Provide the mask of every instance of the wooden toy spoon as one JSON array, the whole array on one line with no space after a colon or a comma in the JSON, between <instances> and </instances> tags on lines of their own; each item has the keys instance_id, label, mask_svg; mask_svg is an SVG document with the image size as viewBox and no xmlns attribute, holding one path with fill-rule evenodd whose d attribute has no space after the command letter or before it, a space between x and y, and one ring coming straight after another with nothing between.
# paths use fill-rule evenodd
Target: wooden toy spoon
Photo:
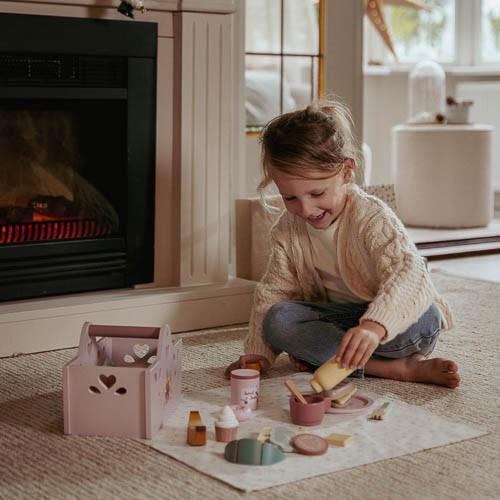
<instances>
[{"instance_id":1,"label":"wooden toy spoon","mask_svg":"<svg viewBox=\"0 0 500 500\"><path fill-rule=\"evenodd\" d=\"M295 384L291 379L288 379L284 381L285 385L289 390L302 404L307 404L307 402L303 396L300 392Z\"/></svg>"}]
</instances>

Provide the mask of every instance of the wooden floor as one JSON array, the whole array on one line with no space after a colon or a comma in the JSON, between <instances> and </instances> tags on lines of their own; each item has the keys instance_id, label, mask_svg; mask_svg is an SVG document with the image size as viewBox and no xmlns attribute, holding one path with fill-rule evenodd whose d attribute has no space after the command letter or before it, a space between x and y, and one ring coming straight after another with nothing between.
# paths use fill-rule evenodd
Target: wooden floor
<instances>
[{"instance_id":1,"label":"wooden floor","mask_svg":"<svg viewBox=\"0 0 500 500\"><path fill-rule=\"evenodd\" d=\"M429 261L429 269L439 269L463 276L496 282L500 283L500 253L487 255L466 257L454 258L445 258L437 260L433 260ZM495 210L494 224L500 225L500 212Z\"/></svg>"}]
</instances>

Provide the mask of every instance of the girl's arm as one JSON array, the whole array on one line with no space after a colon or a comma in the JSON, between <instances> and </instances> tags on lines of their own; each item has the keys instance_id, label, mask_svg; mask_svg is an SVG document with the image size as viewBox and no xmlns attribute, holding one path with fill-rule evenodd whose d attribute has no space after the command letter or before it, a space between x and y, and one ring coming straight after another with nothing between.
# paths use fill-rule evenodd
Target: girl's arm
<instances>
[{"instance_id":1,"label":"girl's arm","mask_svg":"<svg viewBox=\"0 0 500 500\"><path fill-rule=\"evenodd\" d=\"M273 304L286 300L302 299L302 291L293 266L285 248L282 242L273 237L272 251L265 274L257 286L255 292L249 326L249 331L244 342L244 348L245 354L257 354L263 356L272 364L279 353L273 350L269 344L265 342L262 332L262 324L266 313Z\"/></svg>"},{"instance_id":2,"label":"girl's arm","mask_svg":"<svg viewBox=\"0 0 500 500\"><path fill-rule=\"evenodd\" d=\"M412 324L417 321L433 302L436 293L424 260L419 254L402 223L392 211L388 210L379 211L368 223L365 233L364 243L372 260L379 282L378 292L365 313L360 320L360 324L367 320L380 324L385 328L387 333L382 339L382 344L390 341L398 334L404 331Z\"/></svg>"}]
</instances>

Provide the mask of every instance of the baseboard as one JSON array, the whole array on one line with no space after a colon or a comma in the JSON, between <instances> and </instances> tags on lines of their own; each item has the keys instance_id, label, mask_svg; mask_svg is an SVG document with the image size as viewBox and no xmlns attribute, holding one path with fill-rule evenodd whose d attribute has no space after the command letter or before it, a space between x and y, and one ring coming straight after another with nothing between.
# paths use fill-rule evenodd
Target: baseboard
<instances>
[{"instance_id":1,"label":"baseboard","mask_svg":"<svg viewBox=\"0 0 500 500\"><path fill-rule=\"evenodd\" d=\"M474 256L494 254L500 254L500 242L485 242L473 244L468 243L461 245L459 244L455 245L439 246L428 248L419 249L420 254L430 260L437 260L445 258L467 257Z\"/></svg>"},{"instance_id":2,"label":"baseboard","mask_svg":"<svg viewBox=\"0 0 500 500\"><path fill-rule=\"evenodd\" d=\"M500 191L495 191L494 196L494 208L495 212L500 212Z\"/></svg>"},{"instance_id":3,"label":"baseboard","mask_svg":"<svg viewBox=\"0 0 500 500\"><path fill-rule=\"evenodd\" d=\"M77 345L82 324L86 321L102 324L158 326L168 323L173 332L187 331L248 322L255 282L234 278L224 284L214 285L156 289L132 289L108 291L12 302L0 304L0 357L73 347Z\"/></svg>"}]
</instances>

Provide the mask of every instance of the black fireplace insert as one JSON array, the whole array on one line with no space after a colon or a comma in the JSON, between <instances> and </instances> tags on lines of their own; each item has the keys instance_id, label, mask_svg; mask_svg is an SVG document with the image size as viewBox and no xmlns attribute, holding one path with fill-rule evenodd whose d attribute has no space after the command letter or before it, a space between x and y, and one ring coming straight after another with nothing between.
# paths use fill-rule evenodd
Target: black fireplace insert
<instances>
[{"instance_id":1,"label":"black fireplace insert","mask_svg":"<svg viewBox=\"0 0 500 500\"><path fill-rule=\"evenodd\" d=\"M157 25L152 23L9 14L0 15L0 301L103 289L118 288L152 281L154 261L154 182L155 174Z\"/></svg>"}]
</instances>

